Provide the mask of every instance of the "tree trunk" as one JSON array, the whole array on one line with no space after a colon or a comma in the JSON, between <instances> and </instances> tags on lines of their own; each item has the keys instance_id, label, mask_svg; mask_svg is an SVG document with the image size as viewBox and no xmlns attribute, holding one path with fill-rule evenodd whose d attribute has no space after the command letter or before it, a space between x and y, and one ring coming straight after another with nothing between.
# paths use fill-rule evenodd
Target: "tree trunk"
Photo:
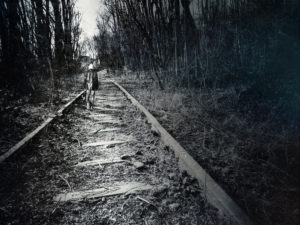
<instances>
[{"instance_id":1,"label":"tree trunk","mask_svg":"<svg viewBox=\"0 0 300 225\"><path fill-rule=\"evenodd\" d=\"M62 69L62 67L65 63L64 56L64 30L63 30L61 14L60 5L58 0L51 0L51 1L53 8L55 20L55 57L56 67L57 65L58 69Z\"/></svg>"}]
</instances>

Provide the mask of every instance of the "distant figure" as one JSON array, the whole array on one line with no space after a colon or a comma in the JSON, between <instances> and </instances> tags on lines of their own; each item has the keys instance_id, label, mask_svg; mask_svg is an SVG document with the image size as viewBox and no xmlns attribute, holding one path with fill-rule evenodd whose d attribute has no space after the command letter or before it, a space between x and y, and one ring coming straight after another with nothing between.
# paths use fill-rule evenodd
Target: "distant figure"
<instances>
[{"instance_id":1,"label":"distant figure","mask_svg":"<svg viewBox=\"0 0 300 225\"><path fill-rule=\"evenodd\" d=\"M93 108L95 97L95 91L98 90L99 86L97 73L94 68L93 64L90 64L88 68L88 70L86 78L86 97L87 109L91 109L92 106ZM92 94L92 101L90 101L90 97Z\"/></svg>"}]
</instances>

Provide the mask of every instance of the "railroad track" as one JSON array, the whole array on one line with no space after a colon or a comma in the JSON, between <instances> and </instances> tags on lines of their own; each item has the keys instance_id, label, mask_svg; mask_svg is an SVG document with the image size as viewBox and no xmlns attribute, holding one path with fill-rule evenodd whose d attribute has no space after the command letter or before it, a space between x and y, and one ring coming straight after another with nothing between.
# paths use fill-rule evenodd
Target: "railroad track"
<instances>
[{"instance_id":1,"label":"railroad track","mask_svg":"<svg viewBox=\"0 0 300 225\"><path fill-rule=\"evenodd\" d=\"M49 119L0 158L0 162L5 162L12 155L29 143L31 139L46 127L50 127L48 132L41 135L38 141L30 146L35 152L28 159L25 155L22 165L22 179L18 182L13 181L16 174L8 172L16 165L11 162L1 168L2 181L8 179L12 180L0 189L0 221L12 224L36 224L40 223L53 224L170 224L214 224L218 223L237 224L252 224L248 217L202 168L180 145L167 131L163 129L156 119L123 88L115 82L103 82L96 96L96 101L93 110L86 110L82 101L71 112L63 117L60 116L85 93L81 92L75 99L60 110L57 117ZM55 118L58 125L50 125ZM219 213L215 212L214 207L219 209Z\"/></svg>"}]
</instances>

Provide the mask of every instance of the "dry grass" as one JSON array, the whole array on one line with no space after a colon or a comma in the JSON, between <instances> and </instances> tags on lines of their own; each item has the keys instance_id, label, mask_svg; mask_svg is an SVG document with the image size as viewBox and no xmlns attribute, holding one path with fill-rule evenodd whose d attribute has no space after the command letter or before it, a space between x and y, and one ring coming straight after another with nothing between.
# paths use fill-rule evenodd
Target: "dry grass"
<instances>
[{"instance_id":1,"label":"dry grass","mask_svg":"<svg viewBox=\"0 0 300 225\"><path fill-rule=\"evenodd\" d=\"M1 96L0 99L0 124L1 128L0 133L0 154L5 152L24 137L26 133L30 132L35 128L52 113L55 113L62 105L68 103L74 94L78 93L83 83L83 79L81 75L77 75L72 77L61 79L59 86L54 90L52 89L50 80L44 80L34 81L38 84L35 89L34 92L26 95L19 93L15 93L7 89L0 89Z\"/></svg>"},{"instance_id":2,"label":"dry grass","mask_svg":"<svg viewBox=\"0 0 300 225\"><path fill-rule=\"evenodd\" d=\"M177 166L178 162L172 151L165 149L158 137L154 136L144 118L134 106L126 105L122 111L113 113L116 118L122 118L123 127L117 132L90 134L97 128L105 129L113 124L97 124L92 117L98 112L87 111L82 102L63 117L58 118L57 122L49 126L48 130L41 134L40 138L32 142L28 147L28 154L20 154L18 160L6 161L0 168L0 181L4 184L0 188L0 221L4 224L208 224L232 224L231 220L217 215L217 210L208 205L200 194L198 185L185 173L181 173ZM164 183L168 184L163 189L159 188L143 192L99 198L68 202L56 202L52 199L58 194L70 191L90 190L101 187L112 186L118 183L136 181L159 186ZM79 162L102 158L116 158L122 155L132 156L134 160L145 163L145 167L142 172L130 165L124 164L89 167L74 167ZM87 143L97 140L111 140L132 136L135 141L110 148L103 147L95 148L83 148L78 142ZM174 202L177 208L171 207ZM104 89L99 94L105 94ZM19 164L22 169L17 169Z\"/></svg>"},{"instance_id":3,"label":"dry grass","mask_svg":"<svg viewBox=\"0 0 300 225\"><path fill-rule=\"evenodd\" d=\"M263 121L256 121L252 114L242 114L238 112L238 97L233 89L223 90L205 90L169 89L162 91L155 87L144 85L141 89L139 83L132 85L125 84L132 94L154 114L164 126L221 185L251 216L258 224L295 224L299 219L298 207L299 209L299 200L295 201L299 195L299 142L297 135L284 125L270 119Z\"/></svg>"}]
</instances>

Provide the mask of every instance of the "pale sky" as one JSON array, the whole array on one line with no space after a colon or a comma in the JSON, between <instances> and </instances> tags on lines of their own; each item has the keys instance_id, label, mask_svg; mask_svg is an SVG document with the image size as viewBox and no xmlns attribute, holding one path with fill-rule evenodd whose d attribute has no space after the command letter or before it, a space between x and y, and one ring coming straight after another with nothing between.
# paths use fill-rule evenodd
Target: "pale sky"
<instances>
[{"instance_id":1,"label":"pale sky","mask_svg":"<svg viewBox=\"0 0 300 225\"><path fill-rule=\"evenodd\" d=\"M83 31L83 37L91 37L97 33L97 22L96 20L98 15L101 10L101 0L77 0L76 4L78 9L81 14L82 18L81 23L81 27Z\"/></svg>"}]
</instances>

